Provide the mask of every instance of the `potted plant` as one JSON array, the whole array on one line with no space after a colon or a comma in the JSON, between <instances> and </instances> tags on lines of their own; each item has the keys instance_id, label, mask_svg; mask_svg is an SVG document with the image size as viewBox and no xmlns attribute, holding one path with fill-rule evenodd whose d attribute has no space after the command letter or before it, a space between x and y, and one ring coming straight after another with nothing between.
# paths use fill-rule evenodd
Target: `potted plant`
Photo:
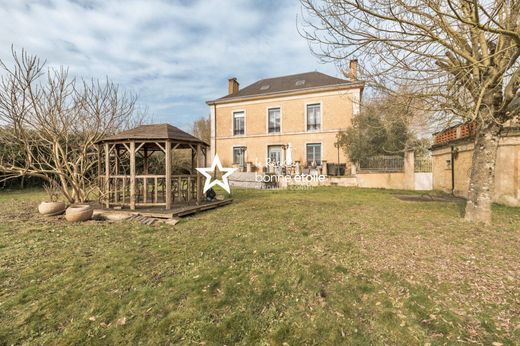
<instances>
[{"instance_id":1,"label":"potted plant","mask_svg":"<svg viewBox=\"0 0 520 346\"><path fill-rule=\"evenodd\" d=\"M40 214L47 216L53 216L62 214L65 211L66 207L65 203L61 201L57 201L60 194L59 190L56 185L56 183L51 183L44 186L45 191L49 197L49 200L41 202L38 207Z\"/></svg>"}]
</instances>

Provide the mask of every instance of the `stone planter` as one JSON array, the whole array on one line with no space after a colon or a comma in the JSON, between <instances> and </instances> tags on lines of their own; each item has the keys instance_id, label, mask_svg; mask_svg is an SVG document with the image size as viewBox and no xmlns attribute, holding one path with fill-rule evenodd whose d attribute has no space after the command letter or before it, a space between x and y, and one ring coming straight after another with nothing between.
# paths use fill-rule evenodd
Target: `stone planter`
<instances>
[{"instance_id":1,"label":"stone planter","mask_svg":"<svg viewBox=\"0 0 520 346\"><path fill-rule=\"evenodd\" d=\"M84 204L80 204L76 205L73 205L68 208L67 209L65 215L66 220L70 222L80 222L85 221L91 219L94 210L93 210L92 206Z\"/></svg>"},{"instance_id":2,"label":"stone planter","mask_svg":"<svg viewBox=\"0 0 520 346\"><path fill-rule=\"evenodd\" d=\"M38 208L39 213L46 216L53 216L62 214L65 210L66 206L64 202L41 202Z\"/></svg>"}]
</instances>

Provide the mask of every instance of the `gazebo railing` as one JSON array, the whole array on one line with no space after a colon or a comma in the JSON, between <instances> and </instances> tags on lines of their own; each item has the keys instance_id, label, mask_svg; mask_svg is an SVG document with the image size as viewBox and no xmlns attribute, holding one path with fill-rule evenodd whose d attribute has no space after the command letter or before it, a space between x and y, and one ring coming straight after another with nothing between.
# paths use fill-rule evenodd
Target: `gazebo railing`
<instances>
[{"instance_id":1,"label":"gazebo railing","mask_svg":"<svg viewBox=\"0 0 520 346\"><path fill-rule=\"evenodd\" d=\"M135 175L135 206L166 206L166 175L148 175ZM106 206L131 206L130 194L131 175L111 175L107 180L106 176L100 176L100 183L105 193L104 197ZM188 203L192 200L196 200L197 196L197 175L171 175L171 199L173 206L176 203Z\"/></svg>"}]
</instances>

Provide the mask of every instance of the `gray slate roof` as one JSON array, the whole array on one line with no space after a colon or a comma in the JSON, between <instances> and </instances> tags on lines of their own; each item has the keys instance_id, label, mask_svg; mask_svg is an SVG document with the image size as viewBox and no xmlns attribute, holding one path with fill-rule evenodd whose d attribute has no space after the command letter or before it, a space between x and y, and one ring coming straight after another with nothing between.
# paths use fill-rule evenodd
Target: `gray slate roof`
<instances>
[{"instance_id":1,"label":"gray slate roof","mask_svg":"<svg viewBox=\"0 0 520 346\"><path fill-rule=\"evenodd\" d=\"M104 138L99 142L105 142L127 140L164 140L169 139L173 141L207 144L200 139L176 127L169 124L151 124L149 125L142 125L132 129L110 136Z\"/></svg>"},{"instance_id":2,"label":"gray slate roof","mask_svg":"<svg viewBox=\"0 0 520 346\"><path fill-rule=\"evenodd\" d=\"M360 84L360 81L354 81L333 77L320 72L314 71L315 72L310 72L279 77L263 79L241 89L236 93L224 96L214 101L216 101L244 97L261 95L315 88L331 86Z\"/></svg>"}]
</instances>

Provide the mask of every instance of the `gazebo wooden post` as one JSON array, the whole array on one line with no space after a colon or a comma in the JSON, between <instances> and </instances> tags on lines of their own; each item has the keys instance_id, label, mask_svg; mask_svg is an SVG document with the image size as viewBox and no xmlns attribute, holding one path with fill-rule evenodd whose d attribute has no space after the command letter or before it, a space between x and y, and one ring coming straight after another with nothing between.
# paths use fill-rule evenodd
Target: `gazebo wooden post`
<instances>
[{"instance_id":1,"label":"gazebo wooden post","mask_svg":"<svg viewBox=\"0 0 520 346\"><path fill-rule=\"evenodd\" d=\"M136 184L136 158L135 145L135 141L131 141L130 144L130 208L131 210L135 210L136 204L136 198L135 194Z\"/></svg>"},{"instance_id":2,"label":"gazebo wooden post","mask_svg":"<svg viewBox=\"0 0 520 346\"><path fill-rule=\"evenodd\" d=\"M102 151L102 147L99 143L97 146L97 155L98 163L97 167L98 173L98 177L97 181L99 190L102 191L103 191L102 180L103 180L102 175L102 154L101 149ZM99 199L100 201L101 195L101 194L100 194Z\"/></svg>"},{"instance_id":3,"label":"gazebo wooden post","mask_svg":"<svg viewBox=\"0 0 520 346\"><path fill-rule=\"evenodd\" d=\"M197 204L200 204L202 200L203 195L202 188L203 190L202 183L202 179L201 175L197 170ZM195 168L201 168L202 162L202 154L201 145L197 143L196 152L196 159L197 167Z\"/></svg>"},{"instance_id":4,"label":"gazebo wooden post","mask_svg":"<svg viewBox=\"0 0 520 346\"><path fill-rule=\"evenodd\" d=\"M172 162L172 152L171 143L169 140L165 142L165 180L166 178L165 185L165 199L166 209L171 209L172 205L171 200L172 195L171 192L171 184Z\"/></svg>"},{"instance_id":5,"label":"gazebo wooden post","mask_svg":"<svg viewBox=\"0 0 520 346\"><path fill-rule=\"evenodd\" d=\"M104 187L105 201L105 205L108 209L110 206L110 157L109 144L105 143L104 147L105 151L105 178Z\"/></svg>"},{"instance_id":6,"label":"gazebo wooden post","mask_svg":"<svg viewBox=\"0 0 520 346\"><path fill-rule=\"evenodd\" d=\"M143 183L143 203L147 203L148 187L148 177L147 179L148 171L148 154L147 150L144 146L143 149L143 163L144 175L145 175Z\"/></svg>"},{"instance_id":7,"label":"gazebo wooden post","mask_svg":"<svg viewBox=\"0 0 520 346\"><path fill-rule=\"evenodd\" d=\"M120 162L119 157L119 148L116 143L114 148L115 150L115 161L114 174L117 176L119 175L119 166ZM119 202L119 178L120 177L115 177L114 182L114 202L117 203Z\"/></svg>"},{"instance_id":8,"label":"gazebo wooden post","mask_svg":"<svg viewBox=\"0 0 520 346\"><path fill-rule=\"evenodd\" d=\"M148 151L146 147L143 147L143 164L144 174L147 175L149 170L148 155Z\"/></svg>"},{"instance_id":9,"label":"gazebo wooden post","mask_svg":"<svg viewBox=\"0 0 520 346\"><path fill-rule=\"evenodd\" d=\"M193 147L193 146L190 145L191 159L191 173L192 175L195 171L196 173L195 166L196 168L196 163L195 158L196 160L196 152Z\"/></svg>"}]
</instances>

